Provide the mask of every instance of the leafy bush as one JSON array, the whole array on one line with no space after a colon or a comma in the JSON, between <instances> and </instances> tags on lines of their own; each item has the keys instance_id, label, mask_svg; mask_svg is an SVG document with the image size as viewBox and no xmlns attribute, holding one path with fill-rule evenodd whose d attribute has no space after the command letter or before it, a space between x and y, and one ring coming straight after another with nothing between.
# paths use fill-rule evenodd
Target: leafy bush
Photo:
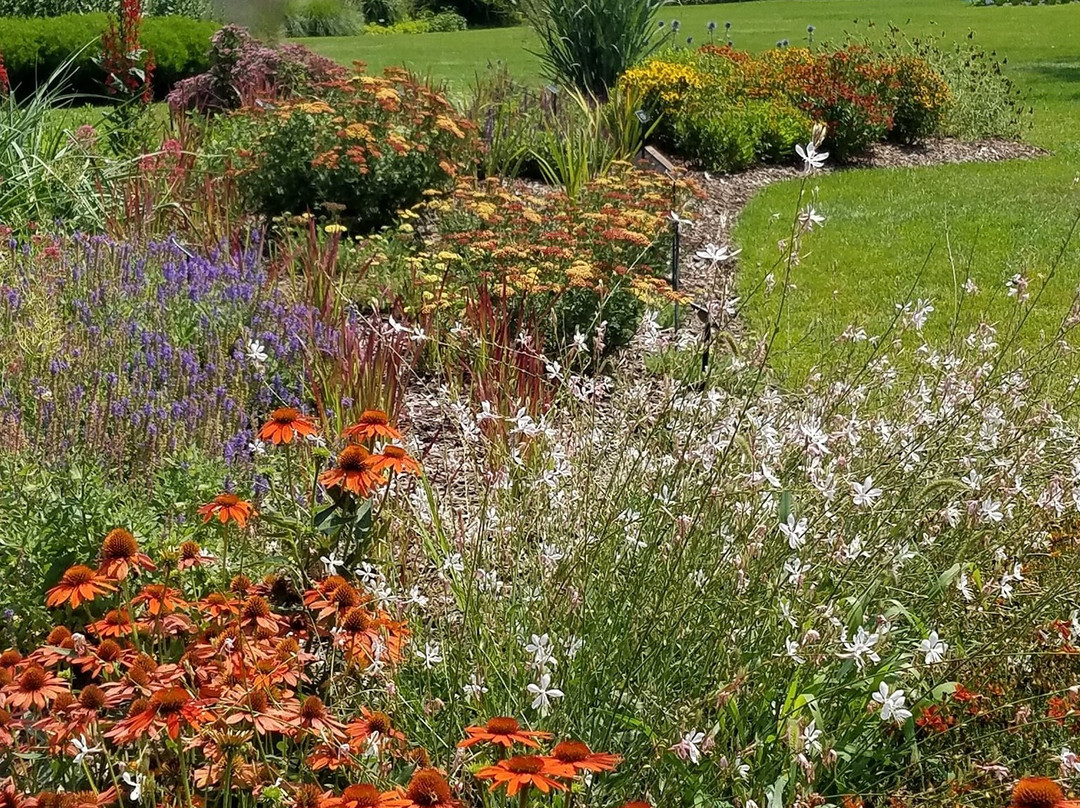
<instances>
[{"instance_id":1,"label":"leafy bush","mask_svg":"<svg viewBox=\"0 0 1080 808\"><path fill-rule=\"evenodd\" d=\"M38 84L70 62L63 84L55 87L59 91L100 96L102 75L94 60L99 52L99 40L108 27L108 15L95 13L47 18L0 19L0 51L4 56L13 90L22 97L30 95ZM215 23L179 17L145 19L141 38L143 46L152 53L157 67L154 76L155 94L166 94L177 82L206 70L209 64L207 54L211 35L219 28Z\"/></svg>"},{"instance_id":2,"label":"leafy bush","mask_svg":"<svg viewBox=\"0 0 1080 808\"><path fill-rule=\"evenodd\" d=\"M232 116L219 141L222 154L237 154L236 176L252 210L268 216L309 211L324 214L335 211L364 230L391 222L397 210L417 203L425 190L447 183L456 174L456 161L472 149L472 125L457 117L448 101L403 70L389 69L382 78L362 75L324 85L315 97L299 95L266 109L251 105Z\"/></svg>"},{"instance_id":3,"label":"leafy bush","mask_svg":"<svg viewBox=\"0 0 1080 808\"><path fill-rule=\"evenodd\" d=\"M659 44L654 16L665 0L532 0L526 7L526 16L541 40L540 60L544 74L555 83L566 84L599 99L605 98L623 72L648 57Z\"/></svg>"},{"instance_id":4,"label":"leafy bush","mask_svg":"<svg viewBox=\"0 0 1080 808\"><path fill-rule=\"evenodd\" d=\"M853 46L837 51L814 52L804 48L777 48L756 56L725 46L707 45L698 50L676 49L625 72L619 84L642 91L652 114L660 117L659 135L672 148L710 168L736 170L755 160L791 160L794 144L807 138L814 121L828 125L826 147L841 161L857 155L887 134L906 143L939 130L949 107L951 97L944 78L918 56L882 56L862 46Z\"/></svg>"},{"instance_id":5,"label":"leafy bush","mask_svg":"<svg viewBox=\"0 0 1080 808\"><path fill-rule=\"evenodd\" d=\"M517 0L420 0L420 4L424 10L435 13L450 11L463 17L471 27L490 27L514 25L520 22L521 17Z\"/></svg>"},{"instance_id":6,"label":"leafy bush","mask_svg":"<svg viewBox=\"0 0 1080 808\"><path fill-rule=\"evenodd\" d=\"M360 33L364 28L363 12L348 0L295 0L288 5L284 22L286 33L292 37L349 36Z\"/></svg>"},{"instance_id":7,"label":"leafy bush","mask_svg":"<svg viewBox=\"0 0 1080 808\"><path fill-rule=\"evenodd\" d=\"M179 82L167 98L170 109L177 112L191 110L206 114L236 108L258 96L283 97L308 90L315 84L341 78L346 75L345 69L326 57L321 56L300 45L293 44L276 47L267 46L254 37L245 29L235 26L225 26L216 32L211 40L206 72Z\"/></svg>"},{"instance_id":8,"label":"leafy bush","mask_svg":"<svg viewBox=\"0 0 1080 808\"><path fill-rule=\"evenodd\" d=\"M463 16L451 11L444 11L436 13L425 12L415 18L406 20L390 25L369 25L365 27L364 32L369 35L398 34L417 34L466 30L467 22Z\"/></svg>"},{"instance_id":9,"label":"leafy bush","mask_svg":"<svg viewBox=\"0 0 1080 808\"><path fill-rule=\"evenodd\" d=\"M376 23L380 25L391 26L397 23L404 22L410 18L412 9L410 0L363 0L362 8L364 16L369 22Z\"/></svg>"},{"instance_id":10,"label":"leafy bush","mask_svg":"<svg viewBox=\"0 0 1080 808\"><path fill-rule=\"evenodd\" d=\"M115 13L117 4L114 0L0 0L0 18L9 17L35 17L48 18L74 14L105 13ZM195 19L204 19L210 16L213 8L213 0L145 0L142 4L142 11L145 16L152 17L180 16Z\"/></svg>"},{"instance_id":11,"label":"leafy bush","mask_svg":"<svg viewBox=\"0 0 1080 808\"><path fill-rule=\"evenodd\" d=\"M909 56L900 58L895 64L895 88L893 94L893 121L890 137L904 143L914 142L941 130L952 100L949 86L945 78L935 70L923 59Z\"/></svg>"}]
</instances>

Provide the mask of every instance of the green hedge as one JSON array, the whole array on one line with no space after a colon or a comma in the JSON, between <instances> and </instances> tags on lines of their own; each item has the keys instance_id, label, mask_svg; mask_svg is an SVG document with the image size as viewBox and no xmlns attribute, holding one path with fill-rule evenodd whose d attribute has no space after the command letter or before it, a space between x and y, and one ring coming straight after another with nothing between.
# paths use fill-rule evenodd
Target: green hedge
<instances>
[{"instance_id":1,"label":"green hedge","mask_svg":"<svg viewBox=\"0 0 1080 808\"><path fill-rule=\"evenodd\" d=\"M74 54L73 73L65 90L88 95L102 94L101 73L93 61L99 52L99 38L108 26L108 17L103 13L65 15L53 18L0 18L0 49L12 86L19 95L26 96ZM210 37L219 27L216 23L180 17L162 17L144 19L142 39L144 46L153 52L157 68L154 75L155 94L161 98L177 81L206 71L209 67L208 54Z\"/></svg>"}]
</instances>

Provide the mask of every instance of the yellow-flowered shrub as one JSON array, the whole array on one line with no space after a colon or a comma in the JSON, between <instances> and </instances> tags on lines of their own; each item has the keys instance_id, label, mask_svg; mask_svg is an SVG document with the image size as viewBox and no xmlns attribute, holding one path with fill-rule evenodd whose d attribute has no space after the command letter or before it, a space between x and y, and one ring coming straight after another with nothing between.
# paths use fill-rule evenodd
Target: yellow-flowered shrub
<instances>
[{"instance_id":1,"label":"yellow-flowered shrub","mask_svg":"<svg viewBox=\"0 0 1080 808\"><path fill-rule=\"evenodd\" d=\"M619 82L625 87L636 91L651 102L669 108L686 100L690 94L707 86L707 77L691 65L675 63L655 58L638 67L632 68L624 73Z\"/></svg>"}]
</instances>

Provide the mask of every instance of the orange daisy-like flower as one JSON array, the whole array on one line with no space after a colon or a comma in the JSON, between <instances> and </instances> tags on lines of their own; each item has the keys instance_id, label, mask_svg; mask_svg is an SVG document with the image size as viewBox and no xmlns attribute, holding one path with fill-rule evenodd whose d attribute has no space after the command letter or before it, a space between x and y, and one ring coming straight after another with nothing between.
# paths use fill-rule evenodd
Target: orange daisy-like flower
<instances>
[{"instance_id":1,"label":"orange daisy-like flower","mask_svg":"<svg viewBox=\"0 0 1080 808\"><path fill-rule=\"evenodd\" d=\"M103 541L101 551L102 561L99 572L104 575L117 580L124 580L131 571L136 573L140 570L154 571L157 567L146 554L141 552L136 540L130 532L119 527L109 532Z\"/></svg>"},{"instance_id":2,"label":"orange daisy-like flower","mask_svg":"<svg viewBox=\"0 0 1080 808\"><path fill-rule=\"evenodd\" d=\"M388 469L398 473L405 473L420 476L421 468L417 460L409 455L402 447L394 445L387 445L380 454L375 456L374 469L378 474Z\"/></svg>"},{"instance_id":3,"label":"orange daisy-like flower","mask_svg":"<svg viewBox=\"0 0 1080 808\"><path fill-rule=\"evenodd\" d=\"M339 455L335 467L319 475L319 482L328 487L340 487L364 498L387 481L375 471L375 458L362 446L352 445L345 448Z\"/></svg>"},{"instance_id":4,"label":"orange daisy-like flower","mask_svg":"<svg viewBox=\"0 0 1080 808\"><path fill-rule=\"evenodd\" d=\"M570 767L575 773L584 771L597 772L613 770L621 761L621 757L613 754L593 752L585 743L574 740L566 740L557 744L551 751L551 757L560 763Z\"/></svg>"},{"instance_id":5,"label":"orange daisy-like flower","mask_svg":"<svg viewBox=\"0 0 1080 808\"><path fill-rule=\"evenodd\" d=\"M235 521L241 529L246 526L247 519L257 514L250 503L240 499L237 495L230 493L223 493L216 496L213 501L200 507L197 512L203 517L204 524L216 517L222 524L226 524L229 520Z\"/></svg>"},{"instance_id":6,"label":"orange daisy-like flower","mask_svg":"<svg viewBox=\"0 0 1080 808\"><path fill-rule=\"evenodd\" d=\"M385 412L378 410L367 410L362 413L358 422L346 428L343 435L351 440L360 441L378 438L386 440L393 440L400 441L403 437L400 431L389 424L389 418Z\"/></svg>"},{"instance_id":7,"label":"orange daisy-like flower","mask_svg":"<svg viewBox=\"0 0 1080 808\"><path fill-rule=\"evenodd\" d=\"M1038 776L1028 776L1020 779L1013 791L1010 808L1053 808L1065 802L1065 796L1060 786L1050 778Z\"/></svg>"},{"instance_id":8,"label":"orange daisy-like flower","mask_svg":"<svg viewBox=\"0 0 1080 808\"><path fill-rule=\"evenodd\" d=\"M533 748L539 749L538 739L548 739L552 737L550 733L524 730L516 719L509 717L502 716L490 718L483 726L466 727L465 732L469 737L458 742L457 746L462 749L482 742L486 742L508 748L516 743Z\"/></svg>"},{"instance_id":9,"label":"orange daisy-like flower","mask_svg":"<svg viewBox=\"0 0 1080 808\"><path fill-rule=\"evenodd\" d=\"M216 560L214 556L201 548L197 542L188 540L182 543L179 548L179 559L177 565L178 570L184 570L212 563Z\"/></svg>"},{"instance_id":10,"label":"orange daisy-like flower","mask_svg":"<svg viewBox=\"0 0 1080 808\"><path fill-rule=\"evenodd\" d=\"M7 707L23 710L34 708L42 710L55 699L68 691L65 682L51 672L36 664L29 666L13 681L4 688L3 693L4 703Z\"/></svg>"},{"instance_id":11,"label":"orange daisy-like flower","mask_svg":"<svg viewBox=\"0 0 1080 808\"><path fill-rule=\"evenodd\" d=\"M522 755L499 761L496 765L483 768L476 773L476 778L493 780L489 790L493 791L505 784L508 796L514 796L522 789L534 786L545 795L553 790L566 790L566 785L554 778L573 776L573 769L550 759L532 755Z\"/></svg>"},{"instance_id":12,"label":"orange daisy-like flower","mask_svg":"<svg viewBox=\"0 0 1080 808\"><path fill-rule=\"evenodd\" d=\"M69 601L74 609L84 602L93 600L97 595L109 593L115 591L115 586L97 572L84 565L76 565L66 570L58 584L47 592L46 603L48 607L55 608Z\"/></svg>"},{"instance_id":13,"label":"orange daisy-like flower","mask_svg":"<svg viewBox=\"0 0 1080 808\"><path fill-rule=\"evenodd\" d=\"M404 790L399 789L389 795L384 795L384 808L457 808L459 802L453 798L452 790L443 775L434 769L424 768L415 772Z\"/></svg>"},{"instance_id":14,"label":"orange daisy-like flower","mask_svg":"<svg viewBox=\"0 0 1080 808\"><path fill-rule=\"evenodd\" d=\"M126 636L132 633L134 628L131 616L126 609L113 609L106 612L102 619L89 625L87 630L103 638L114 638Z\"/></svg>"},{"instance_id":15,"label":"orange daisy-like flower","mask_svg":"<svg viewBox=\"0 0 1080 808\"><path fill-rule=\"evenodd\" d=\"M183 599L179 591L161 584L151 584L146 586L133 598L132 603L136 605L144 604L148 614L154 617L171 614L178 609L186 608L188 604Z\"/></svg>"},{"instance_id":16,"label":"orange daisy-like flower","mask_svg":"<svg viewBox=\"0 0 1080 808\"><path fill-rule=\"evenodd\" d=\"M143 736L154 739L165 729L170 739L178 740L181 730L185 725L197 730L203 722L204 713L201 707L183 687L166 687L153 693L148 701L143 704L134 702L127 718L117 723L105 736L121 744L131 742Z\"/></svg>"},{"instance_id":17,"label":"orange daisy-like flower","mask_svg":"<svg viewBox=\"0 0 1080 808\"><path fill-rule=\"evenodd\" d=\"M359 784L346 787L340 797L332 797L324 801L323 808L381 808L391 795L380 792L375 786L368 784Z\"/></svg>"},{"instance_id":18,"label":"orange daisy-like flower","mask_svg":"<svg viewBox=\"0 0 1080 808\"><path fill-rule=\"evenodd\" d=\"M320 698L316 696L309 696L293 710L280 710L277 716L296 728L316 735L326 740L342 741L345 737L345 726L331 715Z\"/></svg>"},{"instance_id":19,"label":"orange daisy-like flower","mask_svg":"<svg viewBox=\"0 0 1080 808\"><path fill-rule=\"evenodd\" d=\"M317 431L316 425L296 408L286 407L276 409L271 413L270 420L263 425L259 431L258 436L260 440L277 444L289 444L297 437L303 438L311 435L315 435Z\"/></svg>"}]
</instances>

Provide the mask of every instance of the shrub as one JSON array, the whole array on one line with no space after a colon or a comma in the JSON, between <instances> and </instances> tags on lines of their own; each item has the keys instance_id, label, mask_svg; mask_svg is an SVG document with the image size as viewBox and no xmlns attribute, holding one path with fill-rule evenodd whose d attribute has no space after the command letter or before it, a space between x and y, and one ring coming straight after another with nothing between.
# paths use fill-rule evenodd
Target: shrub
<instances>
[{"instance_id":1,"label":"shrub","mask_svg":"<svg viewBox=\"0 0 1080 808\"><path fill-rule=\"evenodd\" d=\"M429 12L439 13L445 11L450 11L464 18L469 26L487 27L514 25L520 22L521 17L517 0L420 0L420 5Z\"/></svg>"},{"instance_id":2,"label":"shrub","mask_svg":"<svg viewBox=\"0 0 1080 808\"><path fill-rule=\"evenodd\" d=\"M102 73L94 61L100 50L98 41L108 27L108 15L95 13L51 18L0 19L0 52L4 53L12 87L21 98L31 94L39 83L70 62L64 82L56 90L100 97ZM207 51L211 36L218 27L215 23L179 17L146 19L143 25L141 40L144 47L152 53L157 66L154 77L155 94L164 95L179 81L208 69Z\"/></svg>"},{"instance_id":3,"label":"shrub","mask_svg":"<svg viewBox=\"0 0 1080 808\"><path fill-rule=\"evenodd\" d=\"M398 209L416 204L425 190L448 182L456 172L456 161L472 148L472 126L456 116L448 101L403 70L391 69L381 78L363 75L325 85L315 97L299 95L267 109L247 106L231 119L221 142L224 153L238 153L236 176L252 210L268 216L309 211L325 214L338 209L345 219L365 230L389 223Z\"/></svg>"},{"instance_id":4,"label":"shrub","mask_svg":"<svg viewBox=\"0 0 1080 808\"><path fill-rule=\"evenodd\" d=\"M755 161L757 146L752 116L747 106L737 104L710 110L708 114L691 113L675 116L671 124L670 135L672 144L679 153L692 155L705 169L734 172L750 167Z\"/></svg>"},{"instance_id":5,"label":"shrub","mask_svg":"<svg viewBox=\"0 0 1080 808\"><path fill-rule=\"evenodd\" d=\"M105 13L115 13L117 4L115 0L0 0L0 17L31 17L48 18L74 14ZM147 0L143 5L143 13L149 17L181 16L194 19L204 19L211 15L213 5L212 0Z\"/></svg>"},{"instance_id":6,"label":"shrub","mask_svg":"<svg viewBox=\"0 0 1080 808\"><path fill-rule=\"evenodd\" d=\"M923 59L909 56L900 58L895 64L895 76L896 84L893 95L893 120L890 138L906 143L910 143L926 137L940 130L949 108L951 100L949 86L945 79Z\"/></svg>"},{"instance_id":7,"label":"shrub","mask_svg":"<svg viewBox=\"0 0 1080 808\"><path fill-rule=\"evenodd\" d=\"M364 32L370 35L397 34L416 34L467 30L467 21L455 12L446 11L433 14L425 13L413 19L406 20L390 25L369 25L365 27Z\"/></svg>"},{"instance_id":8,"label":"shrub","mask_svg":"<svg viewBox=\"0 0 1080 808\"><path fill-rule=\"evenodd\" d=\"M627 69L648 57L658 45L657 29L654 23L656 13L665 0L533 0L526 8L526 15L541 39L540 58L544 74L553 81L570 85L589 95L603 99Z\"/></svg>"},{"instance_id":9,"label":"shrub","mask_svg":"<svg viewBox=\"0 0 1080 808\"><path fill-rule=\"evenodd\" d=\"M206 72L178 83L167 99L171 110L177 112L191 110L206 114L235 108L257 96L284 97L309 89L315 84L341 78L347 74L344 68L300 45L293 44L276 47L267 46L255 38L245 29L235 26L224 26L212 36Z\"/></svg>"},{"instance_id":10,"label":"shrub","mask_svg":"<svg viewBox=\"0 0 1080 808\"><path fill-rule=\"evenodd\" d=\"M363 0L362 8L364 16L368 21L382 25L392 25L406 21L411 15L412 8L409 0Z\"/></svg>"},{"instance_id":11,"label":"shrub","mask_svg":"<svg viewBox=\"0 0 1080 808\"><path fill-rule=\"evenodd\" d=\"M363 13L348 0L294 0L287 8L284 25L288 35L296 37L348 36L360 33L363 29Z\"/></svg>"}]
</instances>

